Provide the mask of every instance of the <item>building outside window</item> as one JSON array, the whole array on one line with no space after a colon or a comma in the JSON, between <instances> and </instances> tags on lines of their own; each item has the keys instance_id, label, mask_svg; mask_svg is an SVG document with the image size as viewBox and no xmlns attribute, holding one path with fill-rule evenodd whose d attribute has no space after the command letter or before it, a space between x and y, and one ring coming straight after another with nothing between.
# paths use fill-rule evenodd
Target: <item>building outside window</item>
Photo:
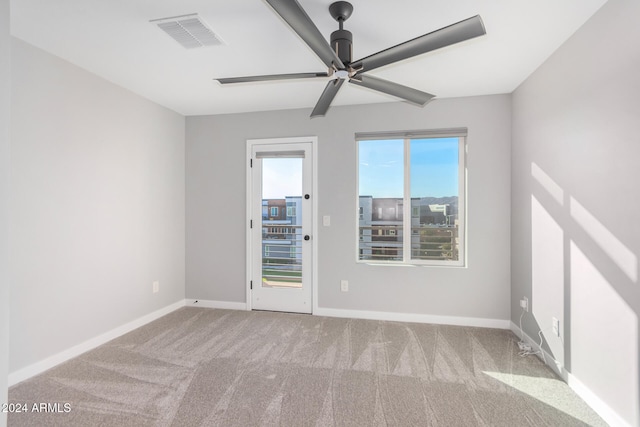
<instances>
[{"instance_id":1,"label":"building outside window","mask_svg":"<svg viewBox=\"0 0 640 427\"><path fill-rule=\"evenodd\" d=\"M301 261L302 255L303 238L301 224L302 218L296 214L302 212L302 196L286 196L285 198L279 199L264 199L262 203L263 207L263 217L262 221L263 239L263 253L265 258L264 262L271 264L296 263ZM270 215L264 219L265 212L265 207Z\"/></svg>"},{"instance_id":2,"label":"building outside window","mask_svg":"<svg viewBox=\"0 0 640 427\"><path fill-rule=\"evenodd\" d=\"M376 262L458 266L464 266L465 220L466 128L442 131L428 131L393 134L360 134L356 136L358 152L358 246L357 259L363 262Z\"/></svg>"}]
</instances>

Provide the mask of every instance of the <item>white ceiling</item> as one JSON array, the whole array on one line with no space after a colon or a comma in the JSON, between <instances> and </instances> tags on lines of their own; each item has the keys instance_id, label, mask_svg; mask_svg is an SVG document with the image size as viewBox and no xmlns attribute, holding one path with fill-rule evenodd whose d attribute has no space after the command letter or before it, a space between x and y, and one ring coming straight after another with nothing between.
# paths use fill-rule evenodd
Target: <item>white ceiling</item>
<instances>
[{"instance_id":1,"label":"white ceiling","mask_svg":"<svg viewBox=\"0 0 640 427\"><path fill-rule=\"evenodd\" d=\"M11 0L11 31L13 35L149 99L185 115L198 115L313 107L326 84L324 79L298 80L221 86L212 78L303 72L326 72L325 66L263 0ZM373 75L434 94L439 98L510 93L607 1L605 0L535 0L351 0L355 11L344 27L353 33L354 59L358 59L397 44L478 14L482 17L488 35L372 71ZM197 13L227 44L223 46L186 50L148 20ZM396 101L395 98L353 85L344 85L332 105L345 105ZM326 38L338 27L327 9L333 0L298 0Z\"/></svg>"}]
</instances>

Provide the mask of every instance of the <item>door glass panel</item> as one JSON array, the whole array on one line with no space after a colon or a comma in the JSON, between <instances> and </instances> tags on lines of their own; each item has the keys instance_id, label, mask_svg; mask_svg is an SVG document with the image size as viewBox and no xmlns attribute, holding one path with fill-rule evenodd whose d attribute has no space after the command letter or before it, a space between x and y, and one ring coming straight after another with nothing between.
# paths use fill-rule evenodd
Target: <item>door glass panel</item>
<instances>
[{"instance_id":1,"label":"door glass panel","mask_svg":"<svg viewBox=\"0 0 640 427\"><path fill-rule=\"evenodd\" d=\"M269 287L302 288L302 243L303 239L302 230L302 174L303 158L262 158L262 276L261 287Z\"/></svg>"}]
</instances>

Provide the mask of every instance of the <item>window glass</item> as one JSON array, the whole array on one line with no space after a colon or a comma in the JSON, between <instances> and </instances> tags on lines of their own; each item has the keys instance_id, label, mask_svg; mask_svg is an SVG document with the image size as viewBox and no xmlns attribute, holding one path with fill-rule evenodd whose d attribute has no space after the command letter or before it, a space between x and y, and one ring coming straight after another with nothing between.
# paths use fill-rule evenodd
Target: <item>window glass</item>
<instances>
[{"instance_id":1,"label":"window glass","mask_svg":"<svg viewBox=\"0 0 640 427\"><path fill-rule=\"evenodd\" d=\"M464 151L464 138L459 136L445 137L358 140L358 173L359 197L358 222L359 226L358 259L364 261L398 262L428 264L463 265L464 184L464 163L462 155Z\"/></svg>"},{"instance_id":2,"label":"window glass","mask_svg":"<svg viewBox=\"0 0 640 427\"><path fill-rule=\"evenodd\" d=\"M379 261L399 261L403 260L402 207L404 188L404 151L403 140L383 140L359 141L359 194L361 215L359 215L360 229L360 246L361 252L359 259Z\"/></svg>"},{"instance_id":3,"label":"window glass","mask_svg":"<svg viewBox=\"0 0 640 427\"><path fill-rule=\"evenodd\" d=\"M426 138L410 140L410 190L412 206L418 208L419 214L412 222L411 259L430 260L458 260L458 250L456 242L458 235L456 224L458 211L459 189L459 143L458 138Z\"/></svg>"}]
</instances>

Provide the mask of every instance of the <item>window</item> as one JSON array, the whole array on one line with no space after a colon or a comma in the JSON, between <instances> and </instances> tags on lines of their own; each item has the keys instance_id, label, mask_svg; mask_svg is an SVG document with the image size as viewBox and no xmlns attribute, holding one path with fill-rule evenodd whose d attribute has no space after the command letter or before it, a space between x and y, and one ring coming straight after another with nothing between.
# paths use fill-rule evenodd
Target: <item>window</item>
<instances>
[{"instance_id":1,"label":"window","mask_svg":"<svg viewBox=\"0 0 640 427\"><path fill-rule=\"evenodd\" d=\"M278 207L271 207L270 210L270 216L273 217L277 217L278 215Z\"/></svg>"},{"instance_id":2,"label":"window","mask_svg":"<svg viewBox=\"0 0 640 427\"><path fill-rule=\"evenodd\" d=\"M358 261L396 263L464 266L465 218L465 177L466 129L454 129L445 131L430 131L389 134L356 134L358 149L358 184L359 190L358 205ZM374 214L367 218L362 215L365 206Z\"/></svg>"},{"instance_id":3,"label":"window","mask_svg":"<svg viewBox=\"0 0 640 427\"><path fill-rule=\"evenodd\" d=\"M294 206L287 206L287 214L286 212L287 217L292 217L296 216L296 207Z\"/></svg>"}]
</instances>

